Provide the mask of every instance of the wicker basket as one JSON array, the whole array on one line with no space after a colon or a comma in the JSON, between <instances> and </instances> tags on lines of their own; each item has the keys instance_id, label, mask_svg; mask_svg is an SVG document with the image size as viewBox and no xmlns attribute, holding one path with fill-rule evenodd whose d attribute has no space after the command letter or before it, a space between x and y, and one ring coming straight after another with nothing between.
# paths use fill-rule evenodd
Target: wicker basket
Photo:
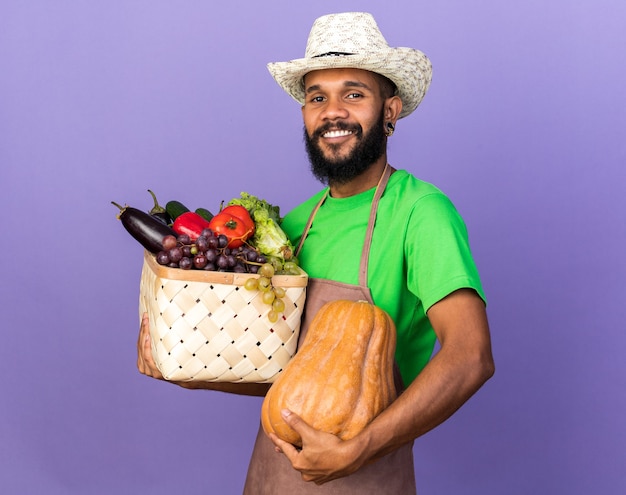
<instances>
[{"instance_id":1,"label":"wicker basket","mask_svg":"<svg viewBox=\"0 0 626 495\"><path fill-rule=\"evenodd\" d=\"M246 280L257 275L170 268L159 265L151 253L145 252L140 285L140 317L145 311L149 315L153 357L165 379L173 381L206 381L272 383L296 352L301 316L306 296L308 277L304 272L297 276L277 275L272 280L274 285L286 289L284 312L276 323L271 323L267 317L270 307L262 302L259 290L248 290L243 287Z\"/></svg>"}]
</instances>

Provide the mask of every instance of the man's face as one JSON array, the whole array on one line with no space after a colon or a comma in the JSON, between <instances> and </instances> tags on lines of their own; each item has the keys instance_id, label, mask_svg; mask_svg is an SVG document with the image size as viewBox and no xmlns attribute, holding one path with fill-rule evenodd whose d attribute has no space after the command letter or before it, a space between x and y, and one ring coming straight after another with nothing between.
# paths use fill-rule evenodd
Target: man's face
<instances>
[{"instance_id":1,"label":"man's face","mask_svg":"<svg viewBox=\"0 0 626 495\"><path fill-rule=\"evenodd\" d=\"M367 71L356 69L327 69L308 73L305 77L305 103L302 109L304 124L304 138L313 173L322 183L335 184L343 184L358 176L366 170L384 154L386 139L384 130L383 109L384 103L377 80L373 74Z\"/></svg>"}]
</instances>

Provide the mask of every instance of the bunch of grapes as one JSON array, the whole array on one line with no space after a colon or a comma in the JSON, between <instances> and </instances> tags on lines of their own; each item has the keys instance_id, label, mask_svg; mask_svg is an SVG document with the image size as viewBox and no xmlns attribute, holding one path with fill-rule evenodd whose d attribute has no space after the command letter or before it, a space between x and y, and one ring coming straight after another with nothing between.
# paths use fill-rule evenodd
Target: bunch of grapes
<instances>
[{"instance_id":1,"label":"bunch of grapes","mask_svg":"<svg viewBox=\"0 0 626 495\"><path fill-rule=\"evenodd\" d=\"M251 244L246 243L236 248L228 248L228 238L221 234L217 234L208 228L203 230L200 236L193 242L187 234L182 234L177 237L170 235L163 238L163 249L156 254L156 260L159 264L173 268L257 274L260 276L246 280L244 287L248 290L260 290L263 302L271 306L267 317L272 323L276 322L285 308L284 298L286 293L285 289L273 285L272 278L275 274L292 275L297 275L301 274L296 258L287 261L273 257L267 257Z\"/></svg>"},{"instance_id":2,"label":"bunch of grapes","mask_svg":"<svg viewBox=\"0 0 626 495\"><path fill-rule=\"evenodd\" d=\"M173 268L206 270L211 271L223 271L241 273L257 273L260 266L268 261L253 245L246 244L232 249L228 247L228 238L222 234L218 235L208 228L203 230L200 236L193 242L187 234L182 234L177 237L171 235L165 236L163 240L163 249L156 254L156 259L159 264Z\"/></svg>"},{"instance_id":3,"label":"bunch of grapes","mask_svg":"<svg viewBox=\"0 0 626 495\"><path fill-rule=\"evenodd\" d=\"M272 307L267 316L269 321L273 323L277 321L279 316L285 309L285 304L283 300L285 296L286 292L284 288L272 285L272 278L275 273L274 266L270 263L265 263L260 266L258 271L259 277L248 279L243 286L248 290L259 290L261 293L262 301Z\"/></svg>"}]
</instances>

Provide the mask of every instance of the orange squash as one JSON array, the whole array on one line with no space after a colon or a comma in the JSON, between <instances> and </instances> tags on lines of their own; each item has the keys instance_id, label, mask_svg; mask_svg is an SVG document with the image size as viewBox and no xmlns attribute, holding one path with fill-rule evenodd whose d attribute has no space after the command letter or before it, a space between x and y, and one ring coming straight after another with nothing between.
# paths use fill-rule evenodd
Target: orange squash
<instances>
[{"instance_id":1,"label":"orange squash","mask_svg":"<svg viewBox=\"0 0 626 495\"><path fill-rule=\"evenodd\" d=\"M270 388L262 404L261 419L263 428L266 433L274 432L279 438L301 447L301 437L283 421L280 413L283 408L290 409L314 428L336 435L345 440L353 438L396 398L393 373L393 366L396 341L395 325L390 316L382 309L365 301L336 300L325 304L313 319L301 347Z\"/></svg>"}]
</instances>

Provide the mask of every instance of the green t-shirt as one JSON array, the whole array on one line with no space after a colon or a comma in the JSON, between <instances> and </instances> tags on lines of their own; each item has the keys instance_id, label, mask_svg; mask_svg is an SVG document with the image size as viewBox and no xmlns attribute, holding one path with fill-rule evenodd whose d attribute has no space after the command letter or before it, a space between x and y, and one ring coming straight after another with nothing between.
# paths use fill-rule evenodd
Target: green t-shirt
<instances>
[{"instance_id":1,"label":"green t-shirt","mask_svg":"<svg viewBox=\"0 0 626 495\"><path fill-rule=\"evenodd\" d=\"M397 333L396 359L405 385L411 383L431 357L436 339L426 313L432 305L457 289L472 288L485 300L477 270L471 254L465 224L450 200L435 186L420 180L402 169L393 173L379 203L368 265L368 283L374 303L389 313L396 325ZM348 198L327 198L317 214L299 256L300 264L310 277L328 279L358 285L359 264L375 188ZM310 213L326 191L324 189L285 215L282 226L289 238L297 245Z\"/></svg>"}]
</instances>

